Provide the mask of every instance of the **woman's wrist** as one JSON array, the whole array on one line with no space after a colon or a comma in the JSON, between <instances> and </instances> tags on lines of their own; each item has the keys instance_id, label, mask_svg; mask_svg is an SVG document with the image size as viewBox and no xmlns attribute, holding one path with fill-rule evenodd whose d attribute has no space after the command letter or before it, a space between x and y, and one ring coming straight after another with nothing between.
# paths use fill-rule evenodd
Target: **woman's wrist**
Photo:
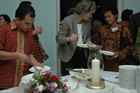
<instances>
[{"instance_id":1,"label":"woman's wrist","mask_svg":"<svg viewBox=\"0 0 140 93\"><path fill-rule=\"evenodd\" d=\"M69 36L67 39L67 42L70 42L71 41Z\"/></svg>"}]
</instances>

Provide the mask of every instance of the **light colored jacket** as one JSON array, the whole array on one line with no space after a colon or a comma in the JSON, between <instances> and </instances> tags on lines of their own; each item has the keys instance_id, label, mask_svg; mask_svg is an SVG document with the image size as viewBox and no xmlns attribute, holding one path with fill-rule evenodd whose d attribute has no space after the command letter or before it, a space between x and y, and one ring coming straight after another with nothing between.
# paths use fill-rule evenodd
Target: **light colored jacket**
<instances>
[{"instance_id":1,"label":"light colored jacket","mask_svg":"<svg viewBox=\"0 0 140 93\"><path fill-rule=\"evenodd\" d=\"M76 40L72 42L67 42L67 38L71 36L73 34L77 34L78 36L77 23L76 14L74 14L69 16L65 18L64 18L62 22L60 22L60 26L59 31L56 37L56 42L60 44L59 45L57 51L57 55L60 60L64 62L68 62L72 57L73 56L77 46L77 41L79 40ZM91 41L90 33L91 31L91 24L90 20L88 21L83 21L82 24L82 38L84 45L87 41ZM87 56L87 51L85 48L84 53L85 51L85 56Z\"/></svg>"}]
</instances>

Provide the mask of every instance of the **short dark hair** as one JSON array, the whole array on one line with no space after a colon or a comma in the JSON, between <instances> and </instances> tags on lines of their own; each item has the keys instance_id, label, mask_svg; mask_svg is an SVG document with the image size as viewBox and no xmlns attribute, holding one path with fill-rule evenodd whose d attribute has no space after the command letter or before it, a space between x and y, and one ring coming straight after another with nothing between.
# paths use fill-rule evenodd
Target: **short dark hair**
<instances>
[{"instance_id":1,"label":"short dark hair","mask_svg":"<svg viewBox=\"0 0 140 93\"><path fill-rule=\"evenodd\" d=\"M112 6L107 6L104 8L104 12L103 12L105 15L105 12L111 11L111 12L114 16L117 15L117 16L116 20L118 17L118 11L116 7Z\"/></svg>"},{"instance_id":2,"label":"short dark hair","mask_svg":"<svg viewBox=\"0 0 140 93\"><path fill-rule=\"evenodd\" d=\"M126 21L129 20L129 16L133 14L133 10L126 9L124 10L123 11L121 17L121 19Z\"/></svg>"},{"instance_id":3,"label":"short dark hair","mask_svg":"<svg viewBox=\"0 0 140 93\"><path fill-rule=\"evenodd\" d=\"M19 6L16 11L15 16L16 17L17 17L21 20L23 20L27 14L31 15L29 16L33 18L35 17L35 12L34 8L28 5L21 5L23 6Z\"/></svg>"},{"instance_id":4,"label":"short dark hair","mask_svg":"<svg viewBox=\"0 0 140 93\"><path fill-rule=\"evenodd\" d=\"M29 1L24 1L22 2L21 2L19 6L26 5L24 4L28 5L31 5L33 3Z\"/></svg>"},{"instance_id":5,"label":"short dark hair","mask_svg":"<svg viewBox=\"0 0 140 93\"><path fill-rule=\"evenodd\" d=\"M1 14L0 17L1 15L8 24L9 22L10 24L11 20L9 16L5 14Z\"/></svg>"}]
</instances>

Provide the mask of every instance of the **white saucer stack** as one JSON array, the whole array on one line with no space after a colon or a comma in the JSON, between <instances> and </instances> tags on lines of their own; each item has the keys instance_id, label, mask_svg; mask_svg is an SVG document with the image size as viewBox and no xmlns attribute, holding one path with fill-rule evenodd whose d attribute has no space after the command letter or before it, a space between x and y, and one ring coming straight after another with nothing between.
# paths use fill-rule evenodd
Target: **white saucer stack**
<instances>
[{"instance_id":1,"label":"white saucer stack","mask_svg":"<svg viewBox=\"0 0 140 93\"><path fill-rule=\"evenodd\" d=\"M136 83L136 88L138 93L140 93L140 66L138 66L137 70Z\"/></svg>"},{"instance_id":2,"label":"white saucer stack","mask_svg":"<svg viewBox=\"0 0 140 93\"><path fill-rule=\"evenodd\" d=\"M119 83L120 87L130 89L136 89L136 74L137 66L125 65L121 65L123 66L119 66Z\"/></svg>"}]
</instances>

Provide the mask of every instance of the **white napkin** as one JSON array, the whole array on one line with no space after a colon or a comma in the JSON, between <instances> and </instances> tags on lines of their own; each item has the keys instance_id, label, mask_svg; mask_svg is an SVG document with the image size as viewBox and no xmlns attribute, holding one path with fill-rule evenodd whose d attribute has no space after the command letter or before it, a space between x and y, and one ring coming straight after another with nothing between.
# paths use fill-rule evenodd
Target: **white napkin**
<instances>
[{"instance_id":1,"label":"white napkin","mask_svg":"<svg viewBox=\"0 0 140 93\"><path fill-rule=\"evenodd\" d=\"M69 91L72 91L76 89L76 87L78 87L79 80L75 78L71 77L70 78L69 77L67 81L69 82L65 82L67 86L69 89Z\"/></svg>"},{"instance_id":2,"label":"white napkin","mask_svg":"<svg viewBox=\"0 0 140 93\"><path fill-rule=\"evenodd\" d=\"M23 83L21 81L19 85L15 90L14 89L12 93L24 93L24 88L27 86Z\"/></svg>"}]
</instances>

